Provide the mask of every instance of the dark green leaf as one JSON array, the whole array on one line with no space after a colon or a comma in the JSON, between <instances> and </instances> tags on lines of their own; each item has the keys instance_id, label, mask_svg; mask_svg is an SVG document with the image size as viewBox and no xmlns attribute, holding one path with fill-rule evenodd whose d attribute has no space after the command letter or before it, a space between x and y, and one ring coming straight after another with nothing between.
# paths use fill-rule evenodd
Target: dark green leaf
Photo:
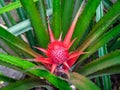
<instances>
[{"instance_id":1,"label":"dark green leaf","mask_svg":"<svg viewBox=\"0 0 120 90\"><path fill-rule=\"evenodd\" d=\"M110 53L96 60L92 61L79 70L76 72L78 72L83 75L87 76L96 72L100 71L100 70L108 68L113 66L120 65L120 51L117 51Z\"/></svg>"},{"instance_id":2,"label":"dark green leaf","mask_svg":"<svg viewBox=\"0 0 120 90\"><path fill-rule=\"evenodd\" d=\"M109 49L108 50L109 52L117 50L119 47L120 49L120 38L118 38L118 39L114 41L114 44L113 42L109 48L108 46Z\"/></svg>"},{"instance_id":3,"label":"dark green leaf","mask_svg":"<svg viewBox=\"0 0 120 90\"><path fill-rule=\"evenodd\" d=\"M16 80L6 76L0 73L0 81L8 82L12 83L10 82L15 82Z\"/></svg>"},{"instance_id":4,"label":"dark green leaf","mask_svg":"<svg viewBox=\"0 0 120 90\"><path fill-rule=\"evenodd\" d=\"M32 63L27 61L28 60L24 60L19 58L4 54L0 54L0 61L1 63L0 64L4 65L8 67L16 68L16 66L18 70L21 70L25 72L29 72L26 74L31 75L33 75L37 77L42 77L46 79L52 84L61 90L71 90L71 89L67 81L63 80L63 79L56 76L45 70L39 69L32 69L30 68L34 68L36 65Z\"/></svg>"},{"instance_id":5,"label":"dark green leaf","mask_svg":"<svg viewBox=\"0 0 120 90\"><path fill-rule=\"evenodd\" d=\"M31 49L28 45L17 37L10 33L6 30L4 28L0 27L0 32L1 30L0 37L3 41L8 42L6 43L11 45L16 49L18 49L27 53L30 55L36 57L34 56L39 55Z\"/></svg>"},{"instance_id":6,"label":"dark green leaf","mask_svg":"<svg viewBox=\"0 0 120 90\"><path fill-rule=\"evenodd\" d=\"M101 36L104 35L102 34L106 32L105 31L109 28L111 24L113 24L116 19L120 16L120 10L119 12L120 8L120 1L117 2L117 3L113 5L113 7L109 10L107 14L102 17L104 18L101 18L101 19L94 27L90 33L86 38L84 42L82 44L78 49L78 50L83 51L94 42Z\"/></svg>"},{"instance_id":7,"label":"dark green leaf","mask_svg":"<svg viewBox=\"0 0 120 90\"><path fill-rule=\"evenodd\" d=\"M34 0L25 1L27 0L20 0L22 5L26 11L29 17L35 31L35 32L38 42L41 46L42 47L47 47L47 46L49 39L47 31L45 27L44 26L43 21L42 23L42 18L37 9L34 2L32 1Z\"/></svg>"},{"instance_id":8,"label":"dark green leaf","mask_svg":"<svg viewBox=\"0 0 120 90\"><path fill-rule=\"evenodd\" d=\"M97 42L92 43L86 50L86 52L91 52L87 54L85 54L82 58L81 56L80 62L84 60L91 55L96 51L102 46L105 45L105 44L116 36L120 34L119 30L120 26L119 24L117 27L116 25L116 27L112 29L108 32L104 34L97 40L95 41Z\"/></svg>"},{"instance_id":9,"label":"dark green leaf","mask_svg":"<svg viewBox=\"0 0 120 90\"><path fill-rule=\"evenodd\" d=\"M115 65L117 66L114 66L101 70L94 73L88 76L90 78L98 77L99 76L105 75L108 74L106 75L119 74L120 72L120 65Z\"/></svg>"},{"instance_id":10,"label":"dark green leaf","mask_svg":"<svg viewBox=\"0 0 120 90\"><path fill-rule=\"evenodd\" d=\"M36 79L30 78L28 79L17 81L16 82L9 85L5 87L1 88L1 90L28 90L33 88L37 86L46 85L41 81Z\"/></svg>"}]
</instances>

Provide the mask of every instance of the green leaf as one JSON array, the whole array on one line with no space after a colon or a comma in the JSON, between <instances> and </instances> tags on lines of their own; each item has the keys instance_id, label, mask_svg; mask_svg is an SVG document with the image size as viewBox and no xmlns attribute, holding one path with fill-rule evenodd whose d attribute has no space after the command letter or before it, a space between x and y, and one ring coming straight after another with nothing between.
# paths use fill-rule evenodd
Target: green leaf
<instances>
[{"instance_id":1,"label":"green leaf","mask_svg":"<svg viewBox=\"0 0 120 90\"><path fill-rule=\"evenodd\" d=\"M34 57L36 57L38 54L31 49L28 45L17 37L16 37L12 34L10 33L6 30L4 28L0 27L0 32L1 30L0 37L4 42L7 42L7 44L11 45L16 49L18 49L25 52L30 55Z\"/></svg>"},{"instance_id":2,"label":"green leaf","mask_svg":"<svg viewBox=\"0 0 120 90\"><path fill-rule=\"evenodd\" d=\"M113 5L113 7L108 11L109 12L102 17L104 18L100 18L102 19L97 23L89 34L86 38L84 42L82 44L78 49L79 51L83 51L94 42L101 36L103 35L103 32L104 34L107 29L108 31L108 27L109 28L111 24L113 24L116 19L120 16L120 10L119 12L120 8L120 1L117 2L117 3Z\"/></svg>"},{"instance_id":3,"label":"green leaf","mask_svg":"<svg viewBox=\"0 0 120 90\"><path fill-rule=\"evenodd\" d=\"M81 56L79 60L79 63L78 61L74 69L75 71L81 68L79 67L81 63L82 62L88 57L91 55L101 47L106 44L106 43L112 39L116 36L119 35L120 32L119 31L120 25L118 25L112 29L108 32L106 33L97 40L95 41L97 42L95 42L89 46L86 50L86 52L91 52ZM94 46L94 47L93 48L93 46Z\"/></svg>"},{"instance_id":4,"label":"green leaf","mask_svg":"<svg viewBox=\"0 0 120 90\"><path fill-rule=\"evenodd\" d=\"M61 30L61 0L53 0L53 15L52 26L53 32L56 38L58 38L60 36Z\"/></svg>"},{"instance_id":5,"label":"green leaf","mask_svg":"<svg viewBox=\"0 0 120 90\"><path fill-rule=\"evenodd\" d=\"M117 26L113 28L108 32L104 34L97 40L89 46L86 50L86 52L91 52L89 53L84 55L80 58L80 62L81 62L91 55L96 51L102 46L106 44L107 42L111 40L116 36L120 34L119 30L120 26L120 25L117 25Z\"/></svg>"},{"instance_id":6,"label":"green leaf","mask_svg":"<svg viewBox=\"0 0 120 90\"><path fill-rule=\"evenodd\" d=\"M62 4L62 28L63 36L65 36L70 26L72 20L72 16L74 7L75 0L66 0L62 1L63 6Z\"/></svg>"},{"instance_id":7,"label":"green leaf","mask_svg":"<svg viewBox=\"0 0 120 90\"><path fill-rule=\"evenodd\" d=\"M9 27L15 24L16 22L15 21L9 12L5 12L7 13L2 13L1 16L5 23L7 27ZM4 0L0 0L0 8L4 7L5 5L5 4Z\"/></svg>"},{"instance_id":8,"label":"green leaf","mask_svg":"<svg viewBox=\"0 0 120 90\"><path fill-rule=\"evenodd\" d=\"M4 13L17 8L22 6L21 5L21 4L19 0L17 0L17 1L9 4L1 8L0 9L0 14ZM38 1L39 0L34 0L34 2Z\"/></svg>"},{"instance_id":9,"label":"green leaf","mask_svg":"<svg viewBox=\"0 0 120 90\"><path fill-rule=\"evenodd\" d=\"M63 80L63 79L56 76L45 70L39 69L30 69L32 68L36 66L36 65L32 63L27 61L28 60L25 60L12 56L4 54L0 54L0 63L1 61L0 65L1 64L5 66L14 68L18 70L23 70L21 71L27 72L25 73L32 76L33 75L37 77L42 77L46 79L52 84L61 90L71 90L71 89L67 81Z\"/></svg>"},{"instance_id":10,"label":"green leaf","mask_svg":"<svg viewBox=\"0 0 120 90\"><path fill-rule=\"evenodd\" d=\"M36 49L33 46L36 46L36 44L35 44L36 41L35 41L34 35L33 35L34 33L32 32L32 27L31 27L31 24L29 20L26 20L27 19L27 16L24 10L23 10L23 8L20 7L20 8L17 8L16 10L19 17L20 21L23 21L23 22L21 22L20 23L13 26L16 26L16 28L14 27L15 29L14 29L11 27L12 31L14 31L15 30L15 32L17 35L20 35L21 33L26 32L25 34L26 34L26 37L28 39L28 42L31 48L34 50ZM17 1L17 0L13 0L13 2ZM29 31L27 32L27 30L31 30L31 31ZM22 25L21 27L20 25ZM27 26L29 26L28 28ZM22 28L22 30L20 30ZM25 21L26 21L26 22ZM18 26L19 25L19 26ZM19 27L19 28L18 27ZM9 28L10 29L10 28ZM16 31L17 30L17 31Z\"/></svg>"},{"instance_id":11,"label":"green leaf","mask_svg":"<svg viewBox=\"0 0 120 90\"><path fill-rule=\"evenodd\" d=\"M76 72L78 72L83 75L87 76L96 72L100 71L100 70L108 68L113 66L120 65L120 51L117 51L110 53L96 60L92 61L79 70Z\"/></svg>"},{"instance_id":12,"label":"green leaf","mask_svg":"<svg viewBox=\"0 0 120 90\"><path fill-rule=\"evenodd\" d=\"M16 82L9 85L5 87L1 88L1 90L28 90L33 88L39 86L45 85L42 81L37 79L30 78L28 79L22 80L16 81Z\"/></svg>"},{"instance_id":13,"label":"green leaf","mask_svg":"<svg viewBox=\"0 0 120 90\"><path fill-rule=\"evenodd\" d=\"M112 87L110 75L103 75L102 77L102 81L104 88L103 86L104 90L112 90Z\"/></svg>"},{"instance_id":14,"label":"green leaf","mask_svg":"<svg viewBox=\"0 0 120 90\"><path fill-rule=\"evenodd\" d=\"M13 82L17 81L16 80L6 76L0 73L0 81L9 82L9 83Z\"/></svg>"},{"instance_id":15,"label":"green leaf","mask_svg":"<svg viewBox=\"0 0 120 90\"><path fill-rule=\"evenodd\" d=\"M108 0L103 0L103 5L104 3L105 8L110 9L113 4L112 1Z\"/></svg>"},{"instance_id":16,"label":"green leaf","mask_svg":"<svg viewBox=\"0 0 120 90\"><path fill-rule=\"evenodd\" d=\"M84 0L76 0L74 6L73 15L73 19L77 13L77 12L79 9L83 1Z\"/></svg>"},{"instance_id":17,"label":"green leaf","mask_svg":"<svg viewBox=\"0 0 120 90\"><path fill-rule=\"evenodd\" d=\"M88 1L79 19L78 20L77 24L76 25L75 32L74 30L73 38L76 38L77 36L77 39L73 45L73 47L76 47L77 46L79 42L82 37L83 33L84 34L88 27L90 23L93 18L97 8L101 0L95 0L93 3L93 0L88 0Z\"/></svg>"},{"instance_id":18,"label":"green leaf","mask_svg":"<svg viewBox=\"0 0 120 90\"><path fill-rule=\"evenodd\" d=\"M72 84L74 84L76 86L77 90L100 90L97 86L88 79L85 77L77 73L71 73L71 80Z\"/></svg>"},{"instance_id":19,"label":"green leaf","mask_svg":"<svg viewBox=\"0 0 120 90\"><path fill-rule=\"evenodd\" d=\"M108 68L103 69L92 74L87 77L91 78L98 77L103 75L107 75L118 74L120 73L120 65L115 65L117 66L113 66Z\"/></svg>"},{"instance_id":20,"label":"green leaf","mask_svg":"<svg viewBox=\"0 0 120 90\"><path fill-rule=\"evenodd\" d=\"M103 84L103 88L104 90L110 90L113 89L111 88L111 80L110 80L110 76L109 75L104 75L102 76L102 84ZM101 3L100 3L99 7L97 8L97 10L96 10L96 22L98 22L103 17L103 2L101 1ZM98 54L100 58L101 56L104 56L105 54L107 54L107 47L106 47L106 44L102 46L101 48L98 49ZM97 79L100 79L100 78L96 78L96 81L97 83L100 83L100 80ZM99 87L102 87L101 85L98 84L99 85ZM98 81L97 80L98 80Z\"/></svg>"},{"instance_id":21,"label":"green leaf","mask_svg":"<svg viewBox=\"0 0 120 90\"><path fill-rule=\"evenodd\" d=\"M8 27L8 31L15 35L16 36L17 36L25 32L30 30L31 29L32 29L30 21L28 19L23 21L19 23L18 23L15 25L9 28Z\"/></svg>"},{"instance_id":22,"label":"green leaf","mask_svg":"<svg viewBox=\"0 0 120 90\"><path fill-rule=\"evenodd\" d=\"M114 40L114 43L110 45L111 46L107 48L110 48L108 50L109 52L117 50L120 46L120 38L116 39L118 40Z\"/></svg>"},{"instance_id":23,"label":"green leaf","mask_svg":"<svg viewBox=\"0 0 120 90\"><path fill-rule=\"evenodd\" d=\"M44 26L43 21L42 23L42 18L37 9L37 7L36 7L34 2L32 1L34 0L25 1L27 0L20 0L23 7L26 11L30 19L31 23L32 24L35 31L35 32L39 45L41 45L41 47L47 47L47 46L49 39L47 31Z\"/></svg>"},{"instance_id":24,"label":"green leaf","mask_svg":"<svg viewBox=\"0 0 120 90\"><path fill-rule=\"evenodd\" d=\"M43 24L46 29L47 29L46 16L46 10L44 2L44 0L38 0L37 4L38 10L39 8L39 13L40 13Z\"/></svg>"}]
</instances>

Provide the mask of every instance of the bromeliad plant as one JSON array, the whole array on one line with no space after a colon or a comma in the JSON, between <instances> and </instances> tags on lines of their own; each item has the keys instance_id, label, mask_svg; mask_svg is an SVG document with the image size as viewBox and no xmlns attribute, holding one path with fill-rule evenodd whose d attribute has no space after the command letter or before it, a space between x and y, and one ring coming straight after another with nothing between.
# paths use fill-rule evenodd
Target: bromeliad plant
<instances>
[{"instance_id":1,"label":"bromeliad plant","mask_svg":"<svg viewBox=\"0 0 120 90\"><path fill-rule=\"evenodd\" d=\"M10 85L2 88L2 90L21 90L19 89L25 90L37 87L43 87L49 90L54 90L57 88L61 90L72 90L73 86L79 90L101 90L94 83L89 80L102 75L107 74L113 74L120 73L119 69L120 67L120 52L117 47L114 47L113 43L118 44L120 32L119 18L120 16L120 1L118 0L96 24L94 23L95 13L101 1L102 0L95 0L93 3L93 0L88 0L87 2L80 0L53 0L53 11L52 16L47 16L45 12L46 12L45 4L44 0L35 0L33 3L33 0L22 0L11 3L11 4L0 9L1 13L11 10L11 8L16 8L22 6L26 12L33 28L32 36L33 36L33 32L37 41L37 45L33 38L31 42L29 38L28 39L31 47L19 38L15 36L0 26L0 41L2 42L1 47L10 55L0 53L0 64L20 71L24 73L30 77L18 81L10 78L11 81L9 81ZM96 59L96 51L101 47L106 48L99 52L99 54L106 54L103 52L108 52L108 54L95 60L91 60L86 65L85 61L90 57L90 59ZM2 80L7 82L7 77L1 74L0 76ZM62 75L66 74L70 77L66 80ZM28 61L31 57L33 62ZM106 50L109 46L111 49ZM106 47L103 46L106 44L108 46ZM21 16L26 15L22 13ZM115 43L111 40L114 39ZM17 5L14 7L11 5ZM47 20L47 17L51 18ZM31 44L32 41L35 44ZM37 49L34 52L35 47ZM95 56L93 58L89 56ZM48 22L48 25L45 23ZM17 26L17 24L14 26L13 27ZM43 52L36 51L38 50ZM96 17L98 16L96 13ZM23 18L22 16L22 20L24 20ZM55 87L51 86L54 85ZM105 2L105 0L102 1ZM79 3L82 2L82 4ZM39 13L38 11L39 8Z\"/></svg>"},{"instance_id":2,"label":"bromeliad plant","mask_svg":"<svg viewBox=\"0 0 120 90\"><path fill-rule=\"evenodd\" d=\"M52 32L49 22L48 23L48 28L50 36L50 44L48 45L48 49L46 50L42 48L37 47L35 47L39 50L45 53L47 57L48 58L41 57L43 56L38 56L35 61L38 62L42 62L51 72L52 73L56 72L54 73L56 73L60 71L62 72L66 72L67 73L69 69L70 71L71 66L76 62L77 58L78 57L82 54L84 54L84 52L78 51L77 50L70 53L69 52L70 47L71 47L75 40L74 38L71 42L71 40L74 30L75 26L81 10L81 7L80 9L75 17L75 19L74 19L72 24L66 35L64 40L62 42L62 33L60 36L58 40L56 40Z\"/></svg>"}]
</instances>

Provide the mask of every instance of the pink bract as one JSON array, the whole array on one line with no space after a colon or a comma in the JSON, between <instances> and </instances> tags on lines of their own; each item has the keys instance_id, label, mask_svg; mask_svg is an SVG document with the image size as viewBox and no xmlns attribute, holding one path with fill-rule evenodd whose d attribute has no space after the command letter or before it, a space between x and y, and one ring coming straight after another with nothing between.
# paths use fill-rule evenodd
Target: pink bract
<instances>
[{"instance_id":1,"label":"pink bract","mask_svg":"<svg viewBox=\"0 0 120 90\"><path fill-rule=\"evenodd\" d=\"M50 37L50 42L47 49L39 48L41 47L35 47L39 50L45 53L46 57L40 56L36 57L36 62L40 62L44 64L46 68L50 70L51 73L54 73L59 71L60 69L63 72L68 72L72 66L76 61L78 57L82 54L84 54L84 52L74 51L69 53L69 50L73 43L74 43L75 39L71 40L74 30L75 26L79 16L80 12L80 10L79 10L74 19L71 26L70 27L63 41L62 41L61 37L62 39L62 33L57 41L57 39L55 39L55 38L50 27L49 21L48 24L48 29Z\"/></svg>"}]
</instances>

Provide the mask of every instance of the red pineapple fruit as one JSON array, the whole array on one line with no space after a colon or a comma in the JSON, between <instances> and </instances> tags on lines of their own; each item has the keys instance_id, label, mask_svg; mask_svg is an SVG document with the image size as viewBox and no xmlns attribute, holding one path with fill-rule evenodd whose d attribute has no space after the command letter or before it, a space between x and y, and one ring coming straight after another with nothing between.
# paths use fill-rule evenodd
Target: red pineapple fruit
<instances>
[{"instance_id":1,"label":"red pineapple fruit","mask_svg":"<svg viewBox=\"0 0 120 90\"><path fill-rule=\"evenodd\" d=\"M75 27L77 21L81 11L81 8L80 8L73 21L63 41L62 41L61 37L62 39L62 33L57 41L56 39L55 39L51 29L50 26L49 21L48 23L48 27L50 38L50 42L47 49L39 48L41 47L35 47L39 50L45 53L47 57L39 56L35 58L36 62L40 62L44 64L46 68L50 70L51 73L54 73L58 71L59 69L63 71L61 72L69 72L67 71L71 69L70 68L76 61L78 57L82 54L84 54L84 52L73 51L72 53L69 53L69 50L73 43L74 43L75 39L74 38L71 42L71 40Z\"/></svg>"}]
</instances>

